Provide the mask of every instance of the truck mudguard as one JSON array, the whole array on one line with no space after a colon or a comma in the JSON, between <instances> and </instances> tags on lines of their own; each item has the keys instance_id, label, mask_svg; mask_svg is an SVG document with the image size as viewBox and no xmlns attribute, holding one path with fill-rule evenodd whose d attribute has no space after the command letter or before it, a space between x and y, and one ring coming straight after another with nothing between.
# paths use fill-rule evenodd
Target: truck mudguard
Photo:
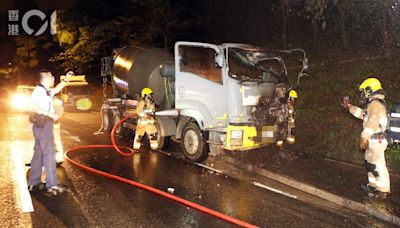
<instances>
[{"instance_id":1,"label":"truck mudguard","mask_svg":"<svg viewBox=\"0 0 400 228\"><path fill-rule=\"evenodd\" d=\"M175 135L176 131L176 127L177 127L175 122L173 118L167 117L156 117L156 119L161 131L161 136L165 137L166 136L170 136Z\"/></svg>"}]
</instances>

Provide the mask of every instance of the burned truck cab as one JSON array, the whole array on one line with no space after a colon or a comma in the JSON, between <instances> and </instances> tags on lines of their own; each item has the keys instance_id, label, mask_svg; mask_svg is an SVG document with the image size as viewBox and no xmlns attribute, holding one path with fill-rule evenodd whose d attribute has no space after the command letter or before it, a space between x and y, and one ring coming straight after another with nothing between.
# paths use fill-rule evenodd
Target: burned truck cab
<instances>
[{"instance_id":1,"label":"burned truck cab","mask_svg":"<svg viewBox=\"0 0 400 228\"><path fill-rule=\"evenodd\" d=\"M284 142L294 143L294 106L287 103L289 91L292 87L288 84L287 70L282 58L279 53L268 52L260 48L243 44L226 44L218 45L188 42L178 42L175 46L175 66L176 74L175 83L176 89L175 108L180 110L180 116L188 116L195 120L202 131L207 132L211 153L216 146L228 150L247 150L274 143L280 145Z\"/></svg>"},{"instance_id":2,"label":"burned truck cab","mask_svg":"<svg viewBox=\"0 0 400 228\"><path fill-rule=\"evenodd\" d=\"M225 53L227 53L227 74L229 83L228 86L229 106L228 104L229 121L224 148L228 150L247 149L274 143L281 145L290 134L290 139L294 139L293 131L288 128L289 115L288 102L288 94L290 86L287 77L287 71L283 60L280 56L273 53L269 53L261 49L247 45L229 44L225 44Z\"/></svg>"}]
</instances>

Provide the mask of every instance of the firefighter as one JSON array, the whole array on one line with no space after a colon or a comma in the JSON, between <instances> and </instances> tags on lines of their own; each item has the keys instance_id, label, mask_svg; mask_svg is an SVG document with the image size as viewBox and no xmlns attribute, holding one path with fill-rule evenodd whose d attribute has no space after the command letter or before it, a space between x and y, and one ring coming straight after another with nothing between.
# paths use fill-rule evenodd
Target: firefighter
<instances>
[{"instance_id":1,"label":"firefighter","mask_svg":"<svg viewBox=\"0 0 400 228\"><path fill-rule=\"evenodd\" d=\"M384 134L388 121L386 108L384 91L379 80L375 78L368 78L362 82L359 89L361 93L360 102L361 105L366 107L365 109L349 104L343 104L343 107L349 111L355 117L363 120L363 130L360 137L359 144L360 151L365 151L365 166L369 183L360 187L367 192L368 197L385 199L390 193L390 185L389 174L386 165L384 153L388 145L388 142Z\"/></svg>"},{"instance_id":2,"label":"firefighter","mask_svg":"<svg viewBox=\"0 0 400 228\"><path fill-rule=\"evenodd\" d=\"M157 129L155 125L155 119L154 115L155 111L155 103L153 97L153 91L149 88L144 88L141 92L141 97L138 102L135 112L139 117L137 123L135 132L135 136L133 146L134 149L139 149L141 146L141 142L144 135L146 132L150 141L150 145L151 149L158 149L157 134Z\"/></svg>"},{"instance_id":3,"label":"firefighter","mask_svg":"<svg viewBox=\"0 0 400 228\"><path fill-rule=\"evenodd\" d=\"M286 139L288 143L293 144L295 141L295 106L296 100L298 97L298 95L296 91L294 90L290 90L288 98L288 135Z\"/></svg>"}]
</instances>

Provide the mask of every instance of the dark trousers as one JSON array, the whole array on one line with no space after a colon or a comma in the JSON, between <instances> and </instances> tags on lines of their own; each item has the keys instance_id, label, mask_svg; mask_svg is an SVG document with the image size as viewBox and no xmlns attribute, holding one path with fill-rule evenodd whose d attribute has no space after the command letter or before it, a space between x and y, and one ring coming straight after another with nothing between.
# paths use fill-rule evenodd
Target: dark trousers
<instances>
[{"instance_id":1,"label":"dark trousers","mask_svg":"<svg viewBox=\"0 0 400 228\"><path fill-rule=\"evenodd\" d=\"M57 185L56 168L54 135L53 131L54 125L53 121L46 121L43 128L38 128L33 125L33 132L35 140L34 150L34 154L32 158L31 165L31 169L30 174L28 180L28 185L37 185L41 182L42 168L43 166L45 171L46 179L46 187L51 187Z\"/></svg>"}]
</instances>

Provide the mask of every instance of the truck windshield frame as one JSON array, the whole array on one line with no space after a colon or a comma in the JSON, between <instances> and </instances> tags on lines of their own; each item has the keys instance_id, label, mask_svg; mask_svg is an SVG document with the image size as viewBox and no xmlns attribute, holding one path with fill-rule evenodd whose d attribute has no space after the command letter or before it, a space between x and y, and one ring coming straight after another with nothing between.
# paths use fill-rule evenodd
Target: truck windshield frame
<instances>
[{"instance_id":1,"label":"truck windshield frame","mask_svg":"<svg viewBox=\"0 0 400 228\"><path fill-rule=\"evenodd\" d=\"M231 47L227 49L227 60L229 68L228 75L232 78L237 80L241 82L247 82L272 83L276 84L281 83L287 83L287 77L286 68L281 57L257 50L247 50L240 48L235 48Z\"/></svg>"},{"instance_id":2,"label":"truck windshield frame","mask_svg":"<svg viewBox=\"0 0 400 228\"><path fill-rule=\"evenodd\" d=\"M213 48L197 46L192 46L181 45L179 48L180 62L179 60L180 71L186 73L190 73L197 76L213 82L219 84L223 84L221 68L215 65L215 60L216 52Z\"/></svg>"}]
</instances>

